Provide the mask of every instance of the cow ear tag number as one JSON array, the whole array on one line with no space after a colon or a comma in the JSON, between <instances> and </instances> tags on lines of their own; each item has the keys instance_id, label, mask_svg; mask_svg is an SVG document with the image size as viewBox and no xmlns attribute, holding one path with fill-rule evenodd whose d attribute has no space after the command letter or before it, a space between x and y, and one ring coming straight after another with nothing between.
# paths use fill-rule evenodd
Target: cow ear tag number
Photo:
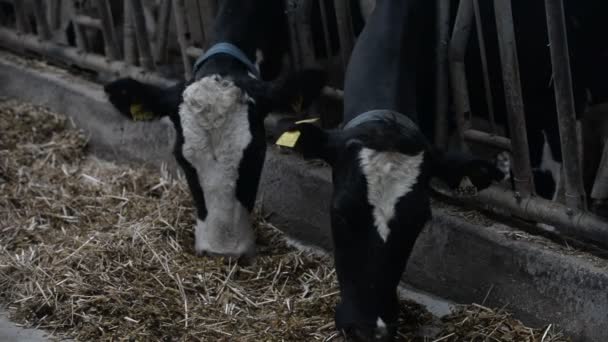
<instances>
[{"instance_id":1,"label":"cow ear tag number","mask_svg":"<svg viewBox=\"0 0 608 342\"><path fill-rule=\"evenodd\" d=\"M286 132L282 134L276 142L276 145L292 148L294 148L301 134L299 131L292 131L290 132ZM295 122L295 124L310 123L318 122L319 118L314 118L312 119L303 120Z\"/></svg>"},{"instance_id":2,"label":"cow ear tag number","mask_svg":"<svg viewBox=\"0 0 608 342\"><path fill-rule=\"evenodd\" d=\"M132 117L134 121L149 121L153 119L154 118L154 114L150 112L144 111L141 104L132 104L130 107L130 112Z\"/></svg>"}]
</instances>

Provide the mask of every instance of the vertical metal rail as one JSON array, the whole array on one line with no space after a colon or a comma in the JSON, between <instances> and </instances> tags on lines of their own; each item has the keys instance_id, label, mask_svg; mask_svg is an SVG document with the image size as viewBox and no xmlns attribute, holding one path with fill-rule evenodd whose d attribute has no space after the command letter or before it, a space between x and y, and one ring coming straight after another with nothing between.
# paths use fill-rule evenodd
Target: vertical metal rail
<instances>
[{"instance_id":1,"label":"vertical metal rail","mask_svg":"<svg viewBox=\"0 0 608 342\"><path fill-rule=\"evenodd\" d=\"M124 14L123 37L124 57L124 61L132 65L137 65L137 47L135 39L135 29L133 23L133 18L132 14L133 10L131 1L124 1Z\"/></svg>"},{"instance_id":2,"label":"vertical metal rail","mask_svg":"<svg viewBox=\"0 0 608 342\"><path fill-rule=\"evenodd\" d=\"M139 48L139 52L140 62L143 67L148 70L154 70L154 66L155 67L150 44L150 40L147 33L146 23L144 15L144 9L141 0L131 0L132 18L135 25L135 29L137 44Z\"/></svg>"},{"instance_id":3,"label":"vertical metal rail","mask_svg":"<svg viewBox=\"0 0 608 342\"><path fill-rule=\"evenodd\" d=\"M89 49L89 45L88 38L87 38L84 26L79 24L77 19L78 15L78 14L75 13L72 18L76 40L76 44L78 48L81 52L87 52Z\"/></svg>"},{"instance_id":4,"label":"vertical metal rail","mask_svg":"<svg viewBox=\"0 0 608 342\"><path fill-rule=\"evenodd\" d=\"M482 70L485 93L488 109L488 115L490 123L491 133L497 134L497 129L494 112L494 104L492 91L489 76L489 72L484 35L479 4L479 0L473 0L474 9L476 26Z\"/></svg>"},{"instance_id":5,"label":"vertical metal rail","mask_svg":"<svg viewBox=\"0 0 608 342\"><path fill-rule=\"evenodd\" d=\"M46 3L42 0L34 0L34 13L36 20L37 32L41 39L51 39L51 32L47 18L46 13L45 7Z\"/></svg>"},{"instance_id":6,"label":"vertical metal rail","mask_svg":"<svg viewBox=\"0 0 608 342\"><path fill-rule=\"evenodd\" d=\"M570 207L584 210L586 206L586 200L578 151L578 146L576 117L571 75L564 9L562 0L545 0L545 5L551 56L556 104L563 160L563 167L565 179L566 203Z\"/></svg>"},{"instance_id":7,"label":"vertical metal rail","mask_svg":"<svg viewBox=\"0 0 608 342\"><path fill-rule=\"evenodd\" d=\"M186 24L184 12L185 10L184 0L172 0L173 10L177 32L178 40L180 47L182 57L182 61L184 65L185 78L189 80L192 76L192 66L187 52L189 45L188 32Z\"/></svg>"},{"instance_id":8,"label":"vertical metal rail","mask_svg":"<svg viewBox=\"0 0 608 342\"><path fill-rule=\"evenodd\" d=\"M160 4L159 15L157 27L157 39L155 53L155 60L160 64L166 63L168 58L168 44L169 30L171 15L171 0L162 0Z\"/></svg>"},{"instance_id":9,"label":"vertical metal rail","mask_svg":"<svg viewBox=\"0 0 608 342\"><path fill-rule=\"evenodd\" d=\"M61 26L62 0L53 0L49 3L51 4L49 9L50 13L50 25L52 30L56 30L60 28Z\"/></svg>"},{"instance_id":10,"label":"vertical metal rail","mask_svg":"<svg viewBox=\"0 0 608 342\"><path fill-rule=\"evenodd\" d=\"M26 14L23 0L14 0L12 1L15 12L17 30L23 33L31 33L32 29L30 23L27 19L27 15Z\"/></svg>"},{"instance_id":11,"label":"vertical metal rail","mask_svg":"<svg viewBox=\"0 0 608 342\"><path fill-rule=\"evenodd\" d=\"M327 56L328 65L333 55L331 37L329 31L328 24L328 20L326 8L327 0L320 0L319 2L322 25L324 38L324 42Z\"/></svg>"},{"instance_id":12,"label":"vertical metal rail","mask_svg":"<svg viewBox=\"0 0 608 342\"><path fill-rule=\"evenodd\" d=\"M297 21L296 17L301 0L285 0L286 12L287 17L288 29L290 38L290 53L292 68L296 70L300 70L303 68L304 64L302 59L300 42L298 38Z\"/></svg>"},{"instance_id":13,"label":"vertical metal rail","mask_svg":"<svg viewBox=\"0 0 608 342\"><path fill-rule=\"evenodd\" d=\"M517 53L512 13L511 0L494 0L494 7L498 37L499 48L503 78L505 97L511 138L512 154L514 158L513 169L515 188L521 196L527 197L533 193L533 181L531 169L526 126Z\"/></svg>"},{"instance_id":14,"label":"vertical metal rail","mask_svg":"<svg viewBox=\"0 0 608 342\"><path fill-rule=\"evenodd\" d=\"M354 33L352 25L352 19L350 15L350 0L334 0L339 39L340 39L340 48L344 70L345 70L354 46Z\"/></svg>"},{"instance_id":15,"label":"vertical metal rail","mask_svg":"<svg viewBox=\"0 0 608 342\"><path fill-rule=\"evenodd\" d=\"M435 95L436 99L435 118L435 145L443 149L447 146L448 136L447 130L448 126L447 114L449 101L448 68L448 49L450 29L450 2L443 0L436 0L437 14L437 24L436 28L437 32L436 63Z\"/></svg>"},{"instance_id":16,"label":"vertical metal rail","mask_svg":"<svg viewBox=\"0 0 608 342\"><path fill-rule=\"evenodd\" d=\"M314 50L311 34L310 21L310 15L312 7L312 0L288 0L287 5L287 11L290 35L291 39L292 61L296 69L302 69L312 65L315 59Z\"/></svg>"},{"instance_id":17,"label":"vertical metal rail","mask_svg":"<svg viewBox=\"0 0 608 342\"><path fill-rule=\"evenodd\" d=\"M108 0L98 0L96 1L100 16L102 25L102 30L105 48L105 52L107 57L112 60L120 59L120 49L117 43L118 40L114 28L114 24L110 7Z\"/></svg>"},{"instance_id":18,"label":"vertical metal rail","mask_svg":"<svg viewBox=\"0 0 608 342\"><path fill-rule=\"evenodd\" d=\"M217 0L199 0L199 6L205 40L203 48L207 49L213 34L213 27L215 22L215 18L217 11Z\"/></svg>"},{"instance_id":19,"label":"vertical metal rail","mask_svg":"<svg viewBox=\"0 0 608 342\"><path fill-rule=\"evenodd\" d=\"M456 111L457 131L459 144L461 149L466 149L465 140L465 131L470 128L471 112L465 64L465 58L467 45L469 41L473 20L473 7L472 0L462 0L458 8L448 52L449 56L450 73L451 87Z\"/></svg>"}]
</instances>

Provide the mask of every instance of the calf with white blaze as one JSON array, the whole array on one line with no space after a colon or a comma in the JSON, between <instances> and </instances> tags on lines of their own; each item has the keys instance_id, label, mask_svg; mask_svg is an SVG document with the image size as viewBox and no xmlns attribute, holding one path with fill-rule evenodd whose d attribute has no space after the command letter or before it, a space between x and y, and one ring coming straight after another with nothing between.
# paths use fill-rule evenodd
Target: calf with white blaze
<instances>
[{"instance_id":1,"label":"calf with white blaze","mask_svg":"<svg viewBox=\"0 0 608 342\"><path fill-rule=\"evenodd\" d=\"M418 126L416 83L416 75L419 52L418 38L422 23L428 23L428 0L379 0L356 44L346 72L344 96L344 126L342 130L327 131L308 123L294 125L290 130L300 132L295 148L306 157L323 159L332 166L333 193L330 211L336 270L340 286L341 300L336 308L335 317L336 326L350 337L360 340L388 341L394 338L398 317L397 287L417 237L431 216L428 182L433 175L445 180L451 187L470 192L483 189L504 176L491 164L466 155L446 154L437 151L430 145Z\"/></svg>"},{"instance_id":2,"label":"calf with white blaze","mask_svg":"<svg viewBox=\"0 0 608 342\"><path fill-rule=\"evenodd\" d=\"M306 105L319 94L325 81L323 72L312 70L299 72L282 81L266 82L262 79L277 78L288 45L284 1L225 0L221 4L215 24L211 48L195 63L193 80L166 89L162 89L129 79L121 79L106 85L105 90L110 100L120 112L132 119L150 119L168 115L177 131L174 154L185 175L197 208L197 221L195 229L195 248L197 253L240 257L253 255L255 251L255 238L250 217L255 201L266 148L263 121L266 114L272 109L289 110L292 103L302 101ZM256 64L256 57L264 59Z\"/></svg>"}]
</instances>

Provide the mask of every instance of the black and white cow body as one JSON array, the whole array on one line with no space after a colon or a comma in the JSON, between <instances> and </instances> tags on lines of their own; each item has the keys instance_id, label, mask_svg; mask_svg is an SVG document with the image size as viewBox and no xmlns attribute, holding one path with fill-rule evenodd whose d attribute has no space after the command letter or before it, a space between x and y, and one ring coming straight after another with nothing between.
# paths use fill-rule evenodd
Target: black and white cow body
<instances>
[{"instance_id":1,"label":"black and white cow body","mask_svg":"<svg viewBox=\"0 0 608 342\"><path fill-rule=\"evenodd\" d=\"M346 72L344 98L344 126L342 130L327 131L306 123L293 126L291 130L301 132L295 148L308 158L321 158L332 166L333 192L331 211L331 221L336 270L340 286L341 300L336 309L335 318L337 328L360 340L390 340L394 337L398 316L397 287L417 237L431 216L428 182L431 176L439 176L455 187L465 184L470 188L482 189L503 176L489 163L479 160L455 158L449 163L445 155L433 149L417 125L417 107L416 80L418 57L418 38L420 25L426 21L423 13L430 2L425 0L379 0L356 44Z\"/></svg>"},{"instance_id":2,"label":"black and white cow body","mask_svg":"<svg viewBox=\"0 0 608 342\"><path fill-rule=\"evenodd\" d=\"M168 115L176 130L175 156L187 179L197 210L197 221L195 229L195 251L200 254L235 256L251 256L255 250L255 238L250 216L255 200L266 149L263 121L270 109L287 107L291 97L303 95L297 87L308 87L310 91L302 91L311 96L319 95L325 76L317 71L305 71L278 85L262 80L275 78L279 73L284 55L287 51L286 20L283 1L225 0L221 4L215 24L212 46L206 55L196 63L192 80L167 89L160 89L128 79L118 80L106 86L110 101L124 114L130 117L138 114ZM138 113L133 112L134 105Z\"/></svg>"}]
</instances>

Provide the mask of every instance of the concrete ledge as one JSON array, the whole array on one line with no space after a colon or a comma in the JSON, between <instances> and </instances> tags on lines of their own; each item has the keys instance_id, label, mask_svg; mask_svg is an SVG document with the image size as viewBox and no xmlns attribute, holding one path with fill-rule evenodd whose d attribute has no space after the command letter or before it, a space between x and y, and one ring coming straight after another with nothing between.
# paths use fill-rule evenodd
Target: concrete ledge
<instances>
[{"instance_id":1,"label":"concrete ledge","mask_svg":"<svg viewBox=\"0 0 608 342\"><path fill-rule=\"evenodd\" d=\"M434 209L434 219L420 236L404 277L405 281L422 290L459 302L481 302L487 297L486 306L506 306L519 318L528 324L537 325L556 323L577 341L608 341L608 262L585 253L570 250L539 237L535 237L499 223L477 224L449 215L448 210ZM66 114L89 133L92 152L106 158L131 162L144 162L157 165L163 162L175 167L169 148L172 138L172 128L161 122L136 124L123 120L105 99L101 86L52 68L37 67L0 55L0 89L3 96L19 98ZM272 145L268 152L258 200L266 212L271 212L270 220L283 228L296 239L330 249L331 243L328 212L331 194L330 170L282 152Z\"/></svg>"}]
</instances>

